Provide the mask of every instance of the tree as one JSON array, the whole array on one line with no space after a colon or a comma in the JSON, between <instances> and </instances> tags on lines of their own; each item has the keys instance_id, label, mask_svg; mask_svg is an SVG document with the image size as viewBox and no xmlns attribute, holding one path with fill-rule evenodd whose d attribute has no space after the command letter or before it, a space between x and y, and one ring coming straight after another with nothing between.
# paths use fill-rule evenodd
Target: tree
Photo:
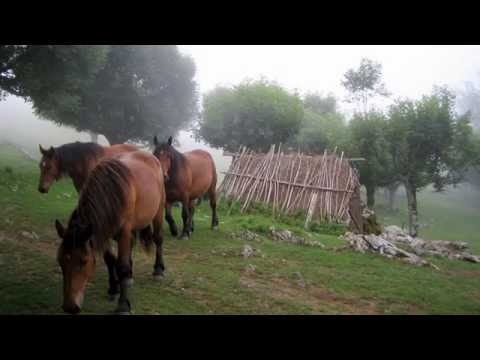
<instances>
[{"instance_id":1,"label":"tree","mask_svg":"<svg viewBox=\"0 0 480 360\"><path fill-rule=\"evenodd\" d=\"M458 98L458 107L460 112L462 113L471 112L471 122L475 129L480 130L480 89L477 85L472 82L466 82L464 90L460 92L460 96Z\"/></svg>"},{"instance_id":2,"label":"tree","mask_svg":"<svg viewBox=\"0 0 480 360\"><path fill-rule=\"evenodd\" d=\"M105 65L97 75L91 86L81 89L79 111L62 108L49 108L42 112L44 116L58 123L72 126L79 130L86 130L104 135L112 145L129 141L146 142L152 141L152 134L174 135L191 121L196 114L198 96L194 80L195 66L191 58L181 55L176 46L136 46L119 45L111 46Z\"/></svg>"},{"instance_id":3,"label":"tree","mask_svg":"<svg viewBox=\"0 0 480 360\"><path fill-rule=\"evenodd\" d=\"M322 96L321 94L317 93L307 93L304 98L304 106L309 109L318 114L331 113L337 113L337 100L334 95L330 93L326 96Z\"/></svg>"},{"instance_id":4,"label":"tree","mask_svg":"<svg viewBox=\"0 0 480 360\"><path fill-rule=\"evenodd\" d=\"M382 81L382 65L369 59L363 58L358 69L349 69L344 75L344 80L341 82L349 94L347 101L361 104L363 113L367 114L369 110L368 107L368 101L375 96L381 96L386 97L390 95L386 88L385 84Z\"/></svg>"},{"instance_id":5,"label":"tree","mask_svg":"<svg viewBox=\"0 0 480 360\"><path fill-rule=\"evenodd\" d=\"M388 142L386 136L387 119L381 112L370 111L366 116L356 113L351 121L349 125L350 139L350 153L360 157L365 158L365 161L359 162L358 167L360 174L360 182L365 186L367 194L367 206L374 209L375 203L375 193L377 188L387 186L394 181L394 176L391 165L391 158L388 153Z\"/></svg>"},{"instance_id":6,"label":"tree","mask_svg":"<svg viewBox=\"0 0 480 360\"><path fill-rule=\"evenodd\" d=\"M464 177L466 171L478 158L477 151L468 113L459 117L454 111L454 94L446 88L435 88L433 94L416 101L407 100L399 101L391 107L387 135L390 144L389 151L392 157L392 165L406 189L408 206L410 236L416 236L418 232L417 192L431 183L437 191L443 191L447 185L459 183Z\"/></svg>"},{"instance_id":7,"label":"tree","mask_svg":"<svg viewBox=\"0 0 480 360\"><path fill-rule=\"evenodd\" d=\"M289 141L289 146L298 148L302 151L312 153L323 153L325 149L332 150L336 147L342 150L346 147L347 137L347 126L343 115L337 111L337 99L331 94L325 97L315 93L306 95L303 101L305 109L301 127L298 134Z\"/></svg>"},{"instance_id":8,"label":"tree","mask_svg":"<svg viewBox=\"0 0 480 360\"><path fill-rule=\"evenodd\" d=\"M104 65L109 46L87 45L0 45L0 98L12 94L23 98L27 101L31 102L35 111L40 113L47 109L69 109L73 111L78 110L80 102L79 91L91 84L95 76Z\"/></svg>"},{"instance_id":9,"label":"tree","mask_svg":"<svg viewBox=\"0 0 480 360\"><path fill-rule=\"evenodd\" d=\"M152 134L162 133L173 135L181 128L186 126L196 114L198 96L194 80L195 66L191 58L181 55L176 46L137 46L117 45L113 46L83 45L34 45L30 46L2 45L0 49L0 89L4 92L20 96L31 102L36 113L42 117L62 125L71 126L78 130L93 133L103 134L111 144L133 141L145 142L152 141Z\"/></svg>"},{"instance_id":10,"label":"tree","mask_svg":"<svg viewBox=\"0 0 480 360\"><path fill-rule=\"evenodd\" d=\"M204 140L214 147L221 148L231 151L236 151L243 145L258 151L267 151L271 144L283 143L297 134L300 128L304 112L302 102L298 95L293 95L277 84L263 80L257 81L246 81L232 88L218 87L206 94L203 101L203 112L195 133L197 137Z\"/></svg>"}]
</instances>

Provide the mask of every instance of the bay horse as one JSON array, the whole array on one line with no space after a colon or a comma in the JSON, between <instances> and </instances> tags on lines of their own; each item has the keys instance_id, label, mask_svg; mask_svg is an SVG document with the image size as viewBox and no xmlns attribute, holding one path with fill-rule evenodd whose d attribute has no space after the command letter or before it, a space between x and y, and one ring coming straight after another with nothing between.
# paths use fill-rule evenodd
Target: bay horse
<instances>
[{"instance_id":1,"label":"bay horse","mask_svg":"<svg viewBox=\"0 0 480 360\"><path fill-rule=\"evenodd\" d=\"M54 182L65 176L69 176L72 180L77 193L79 194L90 173L93 169L102 159L114 157L125 152L131 152L140 150L137 146L126 144L121 144L109 146L102 146L96 143L90 142L85 143L81 142L73 142L54 148L53 146L46 150L39 144L39 148L42 155L39 165L41 171L39 180L38 191L41 193L48 193L49 189ZM151 237L151 232L150 226L140 231L140 237ZM108 267L107 259L105 261Z\"/></svg>"},{"instance_id":2,"label":"bay horse","mask_svg":"<svg viewBox=\"0 0 480 360\"><path fill-rule=\"evenodd\" d=\"M164 177L161 164L152 154L142 151L137 151L102 160L92 171L80 193L78 204L71 216L66 230L57 219L55 224L58 235L62 239L57 258L63 274L63 310L71 314L80 313L87 281L95 276L96 254L103 254L109 270L109 294L120 293L116 313L130 313L131 307L128 297L128 279L131 274L132 230L143 229L153 222L153 233L151 237L142 239L148 251L154 242L156 246L156 257L153 275L155 279L161 278L165 269L163 258L163 241L162 228L165 199ZM118 243L118 258L111 253L109 241L113 237Z\"/></svg>"},{"instance_id":3,"label":"bay horse","mask_svg":"<svg viewBox=\"0 0 480 360\"><path fill-rule=\"evenodd\" d=\"M166 198L166 218L172 235L177 237L178 231L171 212L172 203L178 201L182 203L182 218L184 226L180 238L189 237L194 228L193 218L194 214L194 201L207 194L210 200L210 205L212 212L212 217L211 228L213 229L218 226L218 219L216 211L216 188L217 176L215 164L211 155L207 152L203 150L197 150L181 153L172 146L172 137L170 136L167 142L160 144L156 135L154 141L155 148L153 153L159 160L162 165L166 178L165 184Z\"/></svg>"},{"instance_id":4,"label":"bay horse","mask_svg":"<svg viewBox=\"0 0 480 360\"><path fill-rule=\"evenodd\" d=\"M138 147L128 144L121 144L109 146L102 146L98 144L90 142L91 143L73 142L54 148L53 146L46 150L39 144L39 148L42 155L39 165L41 171L38 188L39 193L48 193L49 189L54 181L56 181L65 176L69 176L72 180L77 193L79 193L89 174L99 161L105 158L109 158L125 152L139 151Z\"/></svg>"}]
</instances>

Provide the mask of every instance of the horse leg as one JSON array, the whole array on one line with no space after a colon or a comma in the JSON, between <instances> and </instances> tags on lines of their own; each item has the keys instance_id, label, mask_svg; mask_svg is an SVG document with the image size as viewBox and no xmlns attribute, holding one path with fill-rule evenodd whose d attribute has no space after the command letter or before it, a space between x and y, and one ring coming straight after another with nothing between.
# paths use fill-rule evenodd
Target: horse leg
<instances>
[{"instance_id":1,"label":"horse leg","mask_svg":"<svg viewBox=\"0 0 480 360\"><path fill-rule=\"evenodd\" d=\"M189 199L187 198L182 201L182 218L184 226L183 229L182 233L180 237L181 238L189 237L191 232L191 220L189 208Z\"/></svg>"},{"instance_id":2,"label":"horse leg","mask_svg":"<svg viewBox=\"0 0 480 360\"><path fill-rule=\"evenodd\" d=\"M117 259L110 248L104 252L104 261L107 267L109 276L109 287L108 291L109 299L112 301L119 292L119 282L118 277L116 271L116 265Z\"/></svg>"},{"instance_id":3,"label":"horse leg","mask_svg":"<svg viewBox=\"0 0 480 360\"><path fill-rule=\"evenodd\" d=\"M165 270L165 267L163 257L163 231L162 227L163 223L163 207L160 207L159 211L153 221L153 239L156 245L156 258L154 268L153 276L156 281L162 278Z\"/></svg>"},{"instance_id":4,"label":"horse leg","mask_svg":"<svg viewBox=\"0 0 480 360\"><path fill-rule=\"evenodd\" d=\"M211 228L212 230L218 227L219 223L216 210L216 191L215 186L212 186L210 190L209 191L210 205L212 212L212 219Z\"/></svg>"},{"instance_id":5,"label":"horse leg","mask_svg":"<svg viewBox=\"0 0 480 360\"><path fill-rule=\"evenodd\" d=\"M128 299L129 277L131 274L131 244L132 240L131 235L131 228L124 227L121 232L118 245L117 273L120 283L120 296L118 300L118 304L115 312L121 314L126 314L130 313L131 309L131 305Z\"/></svg>"},{"instance_id":6,"label":"horse leg","mask_svg":"<svg viewBox=\"0 0 480 360\"><path fill-rule=\"evenodd\" d=\"M178 230L176 224L172 215L171 210L172 204L168 202L167 202L165 206L166 211L165 214L165 218L169 225L170 231L172 235L176 237L178 234Z\"/></svg>"},{"instance_id":7,"label":"horse leg","mask_svg":"<svg viewBox=\"0 0 480 360\"><path fill-rule=\"evenodd\" d=\"M195 232L194 231L194 220L195 204L194 200L190 200L189 208L190 216L190 225L191 233Z\"/></svg>"}]
</instances>

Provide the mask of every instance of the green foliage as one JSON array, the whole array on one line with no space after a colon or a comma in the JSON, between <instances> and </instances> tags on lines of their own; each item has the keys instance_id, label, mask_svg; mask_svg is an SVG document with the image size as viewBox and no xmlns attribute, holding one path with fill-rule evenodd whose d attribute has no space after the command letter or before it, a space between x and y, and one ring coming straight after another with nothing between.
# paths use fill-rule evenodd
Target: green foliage
<instances>
[{"instance_id":1,"label":"green foliage","mask_svg":"<svg viewBox=\"0 0 480 360\"><path fill-rule=\"evenodd\" d=\"M150 142L154 134L173 135L181 128L186 126L196 114L197 106L197 95L194 82L195 66L191 58L181 55L176 46L153 46L115 45L109 46L55 45L35 46L21 47L0 46L0 88L7 92L23 97L31 102L37 114L56 123L104 135L112 143L120 143L129 141Z\"/></svg>"},{"instance_id":2,"label":"green foliage","mask_svg":"<svg viewBox=\"0 0 480 360\"><path fill-rule=\"evenodd\" d=\"M317 233L332 235L337 236L343 235L347 230L346 226L342 224L329 223L325 223L313 222L310 226L310 231Z\"/></svg>"},{"instance_id":3,"label":"green foliage","mask_svg":"<svg viewBox=\"0 0 480 360\"><path fill-rule=\"evenodd\" d=\"M362 161L357 164L360 174L360 182L367 188L367 204L370 208L374 206L374 200L373 195L377 187L386 186L395 180L395 174L392 170L391 157L388 152L389 146L386 136L387 126L387 119L383 113L372 111L367 114L363 115L356 113L350 122L349 129L350 140L349 145L350 154L354 156L365 158L365 161Z\"/></svg>"},{"instance_id":4,"label":"green foliage","mask_svg":"<svg viewBox=\"0 0 480 360\"><path fill-rule=\"evenodd\" d=\"M390 152L393 161L394 171L417 190L433 183L436 189L440 191L447 185L461 182L468 167L478 160L478 144L475 140L468 115L457 116L454 111L454 95L447 88L437 88L432 95L423 97L417 101L405 100L397 102L391 109L387 136L390 143Z\"/></svg>"},{"instance_id":5,"label":"green foliage","mask_svg":"<svg viewBox=\"0 0 480 360\"><path fill-rule=\"evenodd\" d=\"M257 81L246 81L232 88L218 87L205 95L203 102L203 113L196 132L197 137L201 138L214 147L221 148L231 151L237 151L241 145L245 146L258 151L267 151L272 144L284 143L299 131L303 115L303 107L299 96L291 94L277 84L263 80Z\"/></svg>"},{"instance_id":6,"label":"green foliage","mask_svg":"<svg viewBox=\"0 0 480 360\"><path fill-rule=\"evenodd\" d=\"M383 96L385 97L390 95L386 88L385 84L382 81L382 65L379 63L369 59L363 58L358 69L351 69L346 72L341 83L350 94L348 101L361 103L363 106L363 111L365 114L368 110L368 100L376 96Z\"/></svg>"},{"instance_id":7,"label":"green foliage","mask_svg":"<svg viewBox=\"0 0 480 360\"><path fill-rule=\"evenodd\" d=\"M53 117L57 122L70 124L79 130L88 130L105 135L111 144L129 141L152 142L152 134L174 135L177 131L188 124L195 114L197 97L194 80L195 66L191 59L180 54L176 46L130 46L118 45L111 47L105 66L98 74L93 85L81 93L81 109L79 113L66 111Z\"/></svg>"},{"instance_id":8,"label":"green foliage","mask_svg":"<svg viewBox=\"0 0 480 360\"><path fill-rule=\"evenodd\" d=\"M304 98L304 105L306 109L309 109L314 112L319 114L330 113L337 113L337 100L335 96L331 93L326 96L322 96L321 94L315 93L307 93Z\"/></svg>"},{"instance_id":9,"label":"green foliage","mask_svg":"<svg viewBox=\"0 0 480 360\"><path fill-rule=\"evenodd\" d=\"M59 109L70 109L70 111L79 111L80 97L79 91L90 85L99 71L103 67L108 51L108 46L90 45L0 45L0 89L5 93L13 94L32 102L35 111L41 115L47 112Z\"/></svg>"},{"instance_id":10,"label":"green foliage","mask_svg":"<svg viewBox=\"0 0 480 360\"><path fill-rule=\"evenodd\" d=\"M306 107L303 120L302 125L298 134L294 139L293 147L299 147L301 151L318 154L323 153L324 149L332 150L336 147L342 150L347 148L347 128L343 115L337 112L331 110L335 109L335 106L327 106L323 108L318 104L322 104L322 99L315 96L316 102L312 101L312 95L309 101L305 100Z\"/></svg>"}]
</instances>

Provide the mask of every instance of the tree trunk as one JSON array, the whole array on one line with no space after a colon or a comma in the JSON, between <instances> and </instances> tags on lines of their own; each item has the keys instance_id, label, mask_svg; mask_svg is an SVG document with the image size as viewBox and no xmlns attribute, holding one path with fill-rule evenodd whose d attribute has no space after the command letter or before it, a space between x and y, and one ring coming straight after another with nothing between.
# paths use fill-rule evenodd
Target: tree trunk
<instances>
[{"instance_id":1,"label":"tree trunk","mask_svg":"<svg viewBox=\"0 0 480 360\"><path fill-rule=\"evenodd\" d=\"M395 194L399 187L399 185L398 183L394 183L396 184L389 185L386 189L388 195L387 202L388 209L392 211L394 210Z\"/></svg>"},{"instance_id":2,"label":"tree trunk","mask_svg":"<svg viewBox=\"0 0 480 360\"><path fill-rule=\"evenodd\" d=\"M365 185L366 190L367 194L367 207L371 209L374 209L375 203L375 191L376 189L374 185Z\"/></svg>"},{"instance_id":3,"label":"tree trunk","mask_svg":"<svg viewBox=\"0 0 480 360\"><path fill-rule=\"evenodd\" d=\"M408 210L409 232L410 236L415 237L418 235L418 220L417 201L416 196L417 190L414 185L407 181L405 184L405 187L407 195Z\"/></svg>"}]
</instances>

